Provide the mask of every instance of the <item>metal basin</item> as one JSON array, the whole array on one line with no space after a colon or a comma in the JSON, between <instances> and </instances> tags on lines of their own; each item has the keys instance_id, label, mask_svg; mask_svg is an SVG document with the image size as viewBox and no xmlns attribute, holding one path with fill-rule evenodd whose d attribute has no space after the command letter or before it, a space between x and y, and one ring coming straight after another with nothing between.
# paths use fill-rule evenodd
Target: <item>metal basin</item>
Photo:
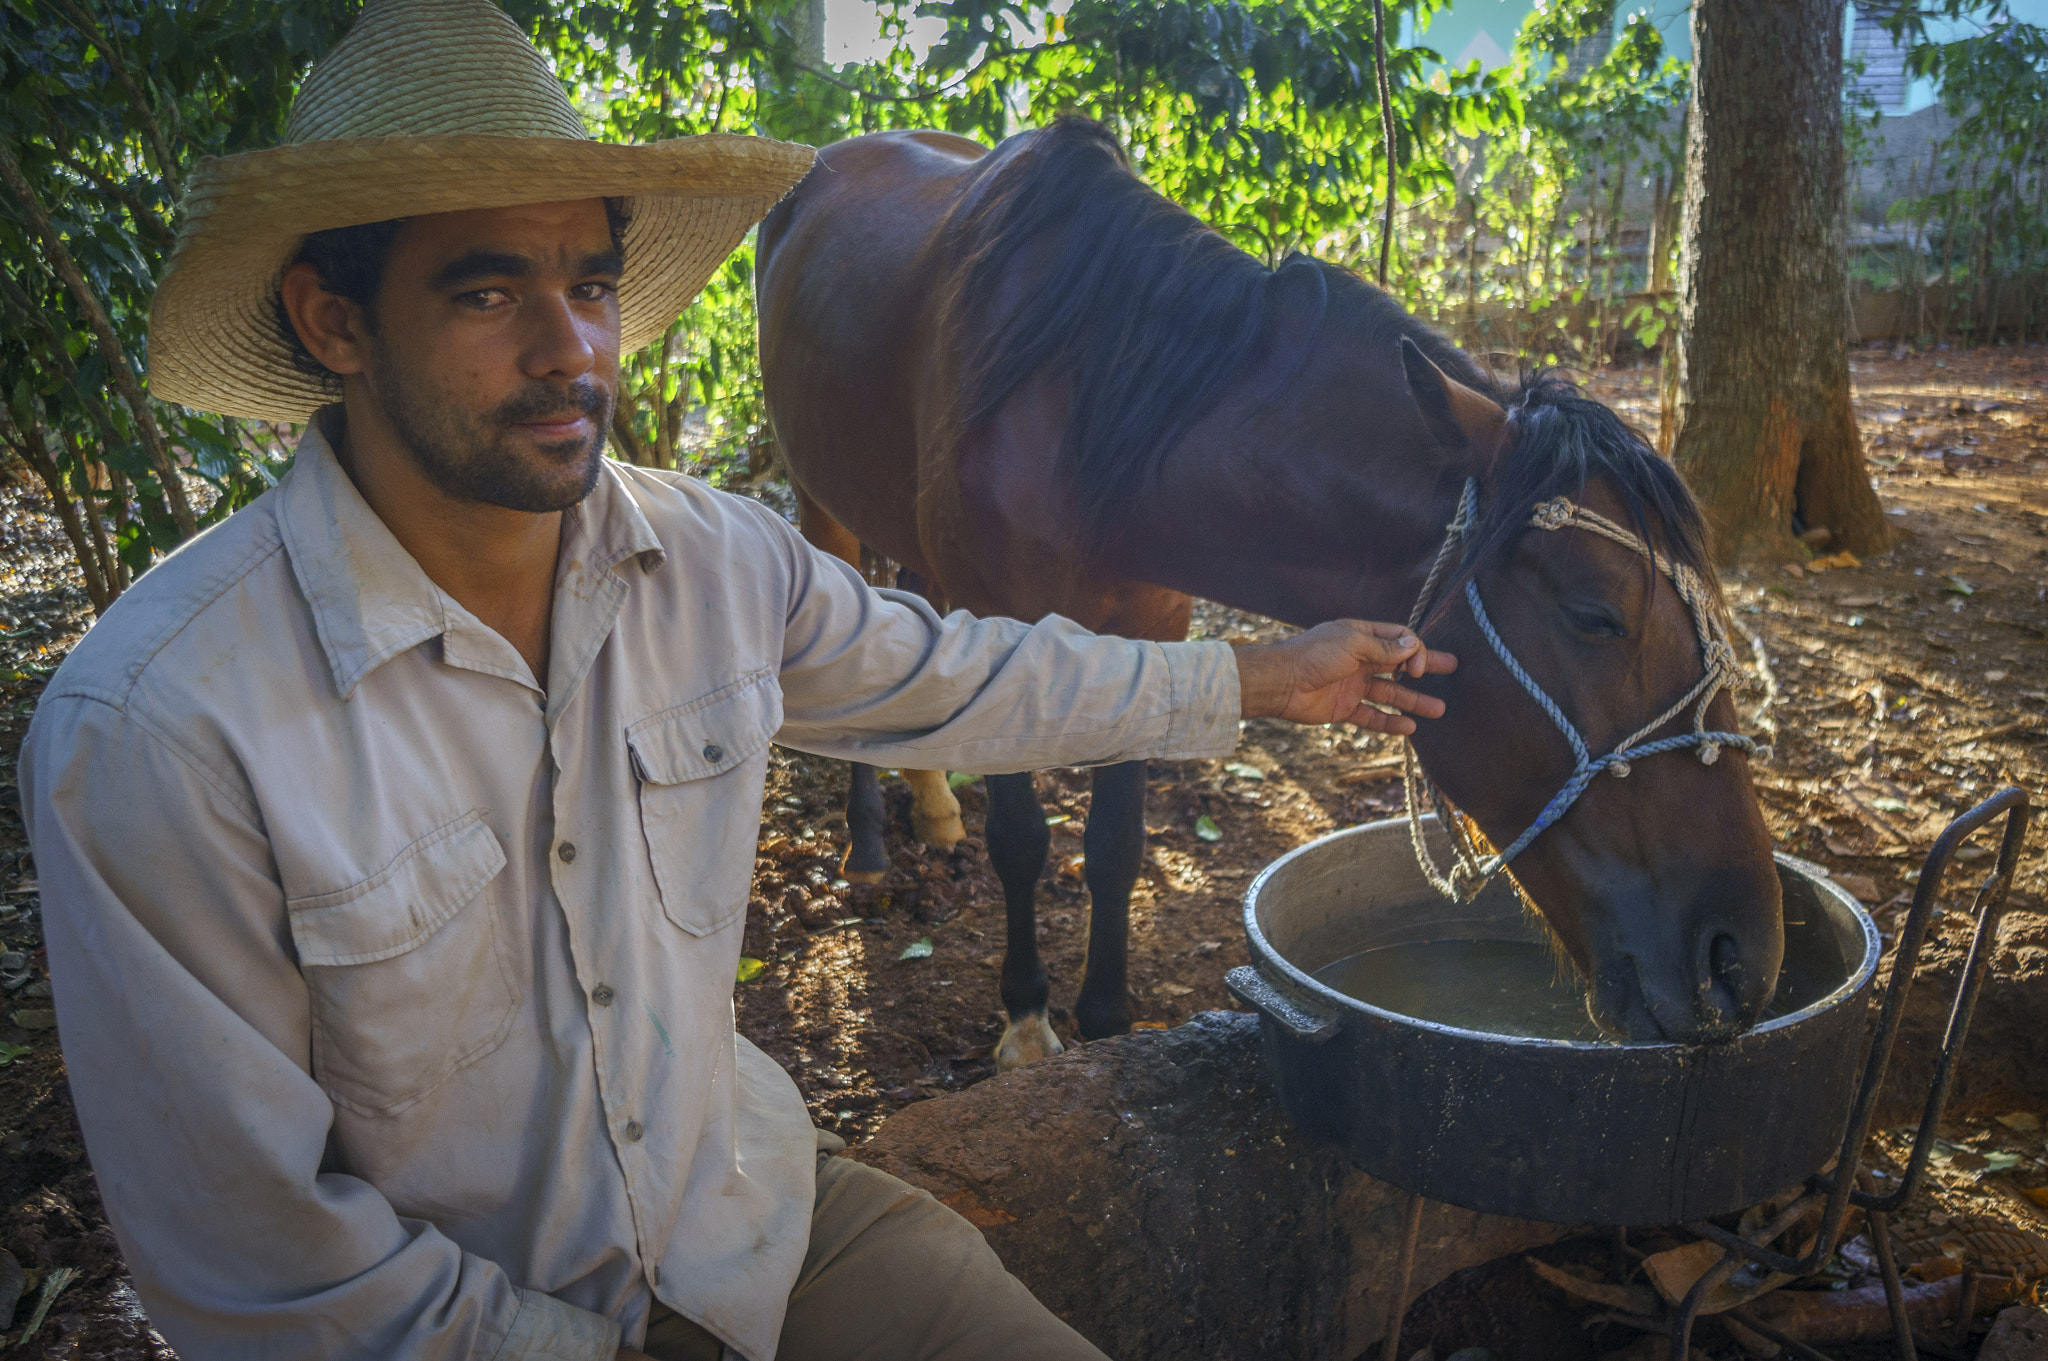
<instances>
[{"instance_id":1,"label":"metal basin","mask_svg":"<svg viewBox=\"0 0 2048 1361\"><path fill-rule=\"evenodd\" d=\"M1495 1034L1419 1019L1351 998L1316 981L1314 971L1359 951L1431 939L1541 940L1512 891L1499 883L1468 905L1437 896L1416 867L1405 821L1391 820L1343 830L1299 848L1266 867L1246 892L1245 923L1253 964L1230 972L1231 992L1261 1012L1266 1054L1286 1110L1310 1136L1339 1146L1367 1174L1441 1201L1485 1212L1556 1222L1619 1225L1672 1223L1732 1212L1797 1186L1837 1154L1864 1052L1866 1004L1880 954L1879 936L1862 907L1805 861L1777 856L1785 906L1788 968L1810 1003L1726 1043L1707 1046L1566 1041Z\"/></svg>"}]
</instances>

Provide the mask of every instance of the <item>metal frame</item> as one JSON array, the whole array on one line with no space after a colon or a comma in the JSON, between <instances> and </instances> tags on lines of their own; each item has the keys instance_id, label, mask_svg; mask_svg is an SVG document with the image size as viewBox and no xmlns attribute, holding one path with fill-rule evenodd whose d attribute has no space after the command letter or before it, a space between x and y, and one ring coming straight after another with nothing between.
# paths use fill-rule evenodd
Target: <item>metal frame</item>
<instances>
[{"instance_id":1,"label":"metal frame","mask_svg":"<svg viewBox=\"0 0 2048 1361\"><path fill-rule=\"evenodd\" d=\"M1924 862L1909 914L1901 931L1883 1005L1832 1175L1817 1172L1802 1195L1750 1239L1703 1221L1686 1225L1690 1231L1725 1248L1723 1257L1698 1280L1678 1307L1670 1327L1672 1361L1687 1361L1692 1329L1704 1300L1746 1260L1795 1277L1813 1274L1833 1256L1850 1207L1865 1209L1893 1322L1899 1361L1918 1361L1902 1288L1887 1229L1887 1218L1911 1200L1925 1171L1979 993L1990 968L1997 926L2003 916L2030 819L2030 800L2023 788L2006 787L1952 821L1939 836ZM1972 834L2003 814L2007 816L1994 867L1977 891L1972 907L1975 928L1905 1172L1894 1190L1882 1196L1855 1188L1860 1159L1940 887L1956 849ZM1824 1200L1820 1232L1809 1252L1795 1258L1767 1247ZM1801 1345L1797 1354L1811 1358L1821 1354Z\"/></svg>"}]
</instances>

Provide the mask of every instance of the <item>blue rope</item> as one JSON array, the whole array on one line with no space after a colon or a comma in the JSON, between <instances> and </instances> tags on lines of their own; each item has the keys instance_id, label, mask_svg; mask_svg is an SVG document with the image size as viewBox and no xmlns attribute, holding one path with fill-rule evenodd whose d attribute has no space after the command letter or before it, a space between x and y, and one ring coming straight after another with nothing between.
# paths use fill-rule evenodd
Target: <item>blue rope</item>
<instances>
[{"instance_id":1,"label":"blue rope","mask_svg":"<svg viewBox=\"0 0 2048 1361\"><path fill-rule=\"evenodd\" d=\"M1572 747L1575 765L1572 775L1519 838L1480 867L1488 879L1501 870L1544 831L1561 819L1601 772L1618 766L1622 774L1637 759L1663 752L1709 746L1732 747L1754 755L1757 745L1752 739L1736 733L1698 730L1646 742L1632 748L1619 749L1595 760L1590 757L1582 736L1555 702L1509 651L1486 612L1474 581L1467 580L1465 591L1468 604L1488 643L1512 676L1548 715Z\"/></svg>"}]
</instances>

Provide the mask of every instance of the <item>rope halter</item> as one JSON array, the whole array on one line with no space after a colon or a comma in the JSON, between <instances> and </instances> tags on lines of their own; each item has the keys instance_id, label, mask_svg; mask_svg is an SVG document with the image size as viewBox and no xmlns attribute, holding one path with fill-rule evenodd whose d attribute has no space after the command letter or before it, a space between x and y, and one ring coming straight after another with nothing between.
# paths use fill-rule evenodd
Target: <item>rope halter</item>
<instances>
[{"instance_id":1,"label":"rope halter","mask_svg":"<svg viewBox=\"0 0 2048 1361\"><path fill-rule=\"evenodd\" d=\"M1756 756L1760 744L1741 734L1707 729L1706 712L1716 693L1740 683L1739 665L1722 617L1701 577L1690 567L1654 553L1647 543L1617 523L1562 496L1536 504L1527 525L1550 532L1572 528L1594 533L1649 559L1670 581L1691 615L1701 648L1702 677L1682 697L1603 756L1593 759L1578 729L1508 649L1485 610L1475 580L1468 579L1463 592L1471 613L1495 655L1568 740L1575 760L1573 772L1529 827L1504 850L1486 855L1467 822L1422 771L1412 740L1404 739L1403 779L1407 819L1418 864L1435 889L1458 902L1470 901L1542 832L1561 819L1598 775L1608 770L1617 778L1628 778L1637 760L1662 752L1694 748L1702 764L1713 765L1727 746ZM1432 605L1442 577L1468 536L1477 513L1478 480L1469 478L1410 617L1409 630L1415 633ZM1425 841L1421 819L1425 810L1435 811L1451 842L1453 863L1447 873L1440 868ZM1691 708L1692 730L1651 741L1650 735Z\"/></svg>"}]
</instances>

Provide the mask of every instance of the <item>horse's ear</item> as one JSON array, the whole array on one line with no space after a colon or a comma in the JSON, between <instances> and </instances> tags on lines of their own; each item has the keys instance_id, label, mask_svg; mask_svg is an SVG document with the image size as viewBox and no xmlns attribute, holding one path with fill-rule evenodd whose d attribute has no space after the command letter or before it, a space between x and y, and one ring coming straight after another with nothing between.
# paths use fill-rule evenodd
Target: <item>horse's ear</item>
<instances>
[{"instance_id":1,"label":"horse's ear","mask_svg":"<svg viewBox=\"0 0 2048 1361\"><path fill-rule=\"evenodd\" d=\"M1410 392L1423 421L1445 454L1464 465L1468 474L1486 477L1505 442L1507 417L1498 405L1482 394L1448 376L1425 355L1412 339L1403 335L1398 344Z\"/></svg>"}]
</instances>

